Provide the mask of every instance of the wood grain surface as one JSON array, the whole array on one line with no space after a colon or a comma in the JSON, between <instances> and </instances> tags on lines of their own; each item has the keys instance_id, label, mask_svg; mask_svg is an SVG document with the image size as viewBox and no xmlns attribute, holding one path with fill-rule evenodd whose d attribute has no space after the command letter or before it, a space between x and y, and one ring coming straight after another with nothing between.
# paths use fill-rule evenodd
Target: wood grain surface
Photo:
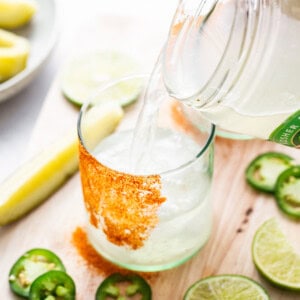
<instances>
[{"instance_id":1,"label":"wood grain surface","mask_svg":"<svg viewBox=\"0 0 300 300\"><path fill-rule=\"evenodd\" d=\"M244 174L245 169L250 160L258 154L268 150L278 150L292 155L299 158L299 151L267 142L257 140L237 141L216 137L214 179L212 199L214 210L214 223L211 238L199 254L183 265L174 269L162 272L150 279L154 300L173 300L182 299L185 291L195 281L203 277L216 274L243 274L259 281L267 289L274 300L293 300L300 299L300 294L292 293L275 288L262 279L256 271L251 258L251 244L254 233L260 224L269 218L275 216L285 229L292 243L300 253L299 223L290 220L280 213L272 196L259 193L253 190L245 183ZM10 268L17 258L26 250L37 247L44 247L50 249L59 255L64 262L68 271L76 282L78 300L94 300L95 290L103 278L80 257L71 241L72 234L77 226L85 226L85 217L79 175L76 174L46 202L21 220L0 230L0 299L6 300L19 299L10 292L7 277ZM63 132L70 129L75 130L78 111L60 95L59 77L52 85L37 124L30 145L29 156L44 147Z\"/></svg>"}]
</instances>

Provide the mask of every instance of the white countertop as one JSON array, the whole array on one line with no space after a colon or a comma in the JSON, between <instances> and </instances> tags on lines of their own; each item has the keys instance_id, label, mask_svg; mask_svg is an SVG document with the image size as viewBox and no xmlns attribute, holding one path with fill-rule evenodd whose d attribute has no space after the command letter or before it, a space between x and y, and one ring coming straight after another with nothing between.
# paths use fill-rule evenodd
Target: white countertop
<instances>
[{"instance_id":1,"label":"white countertop","mask_svg":"<svg viewBox=\"0 0 300 300\"><path fill-rule=\"evenodd\" d=\"M84 49L92 46L92 41L86 41L84 36L78 36L76 32L85 27L90 30L97 26L97 18L105 17L109 23L110 20L135 18L153 20L153 27L147 27L149 31L144 34L158 35L157 42L151 49L153 58L157 55L165 37L174 12L177 5L177 0L154 0L150 1L142 0L108 0L57 0L57 9L59 17L59 36L55 47L49 59L33 82L18 94L5 102L0 103L0 182L17 168L25 159L26 153L35 124L44 102L46 96L52 82L64 61L73 54ZM73 41L78 40L75 48Z\"/></svg>"}]
</instances>

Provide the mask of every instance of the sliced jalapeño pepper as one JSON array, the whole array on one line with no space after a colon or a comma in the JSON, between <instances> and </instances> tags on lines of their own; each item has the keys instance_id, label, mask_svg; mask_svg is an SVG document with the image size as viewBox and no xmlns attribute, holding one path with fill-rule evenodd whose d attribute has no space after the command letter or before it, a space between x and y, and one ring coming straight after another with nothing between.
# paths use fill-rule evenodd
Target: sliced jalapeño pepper
<instances>
[{"instance_id":1,"label":"sliced jalape\u00f1o pepper","mask_svg":"<svg viewBox=\"0 0 300 300\"><path fill-rule=\"evenodd\" d=\"M282 211L290 216L300 219L300 165L294 166L284 171L278 178L275 188L275 196L279 207Z\"/></svg>"},{"instance_id":2,"label":"sliced jalape\u00f1o pepper","mask_svg":"<svg viewBox=\"0 0 300 300\"><path fill-rule=\"evenodd\" d=\"M293 162L293 158L289 156L282 153L274 152L267 152L258 156L253 160L251 162L248 166L246 170L246 179L249 184L254 188L258 190L271 193L274 192L275 186L276 181L279 175L286 169L292 166Z\"/></svg>"},{"instance_id":3,"label":"sliced jalape\u00f1o pepper","mask_svg":"<svg viewBox=\"0 0 300 300\"><path fill-rule=\"evenodd\" d=\"M28 251L21 256L15 263L12 267L9 273L9 282L11 290L18 295L24 297L28 297L31 284L36 278L42 274L51 270L58 270L65 271L65 268L61 260L52 252L48 250L36 248Z\"/></svg>"},{"instance_id":4,"label":"sliced jalape\u00f1o pepper","mask_svg":"<svg viewBox=\"0 0 300 300\"><path fill-rule=\"evenodd\" d=\"M35 279L30 288L29 295L29 299L32 300L74 300L76 291L74 282L72 278L66 273L62 271L57 271L53 270L45 273Z\"/></svg>"},{"instance_id":5,"label":"sliced jalape\u00f1o pepper","mask_svg":"<svg viewBox=\"0 0 300 300\"><path fill-rule=\"evenodd\" d=\"M97 290L95 299L98 300L115 299L120 300L131 299L128 297L132 297L137 294L140 294L142 300L149 300L152 298L152 294L151 289L149 285L143 278L138 275L132 274L127 275L123 275L118 273L114 273L105 279L100 285ZM124 287L124 295L122 295L120 286L122 283L126 283L130 284Z\"/></svg>"}]
</instances>

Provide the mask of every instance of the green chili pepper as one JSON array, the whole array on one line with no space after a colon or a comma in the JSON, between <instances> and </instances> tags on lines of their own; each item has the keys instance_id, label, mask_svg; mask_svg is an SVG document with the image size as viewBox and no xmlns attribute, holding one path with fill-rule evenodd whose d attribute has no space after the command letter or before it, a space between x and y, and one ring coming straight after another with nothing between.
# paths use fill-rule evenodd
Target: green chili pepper
<instances>
[{"instance_id":1,"label":"green chili pepper","mask_svg":"<svg viewBox=\"0 0 300 300\"><path fill-rule=\"evenodd\" d=\"M246 179L249 184L254 188L258 190L271 193L274 192L275 184L278 177L284 170L292 166L293 162L293 158L287 155L281 153L275 152L267 152L260 155L255 158L248 166L246 170Z\"/></svg>"},{"instance_id":2,"label":"green chili pepper","mask_svg":"<svg viewBox=\"0 0 300 300\"><path fill-rule=\"evenodd\" d=\"M300 166L294 166L284 171L280 176L279 176L275 186L275 196L279 207L282 211L290 216L300 219Z\"/></svg>"},{"instance_id":3,"label":"green chili pepper","mask_svg":"<svg viewBox=\"0 0 300 300\"><path fill-rule=\"evenodd\" d=\"M72 278L66 273L62 271L49 271L36 278L30 287L29 298L31 300L74 300L76 291L74 282Z\"/></svg>"},{"instance_id":4,"label":"green chili pepper","mask_svg":"<svg viewBox=\"0 0 300 300\"><path fill-rule=\"evenodd\" d=\"M138 275L133 274L127 275L122 275L118 273L114 273L105 279L100 285L97 290L96 295L96 300L114 299L121 300L130 299L127 297L132 297L137 294L141 294L142 300L149 300L152 298L152 294L151 289L149 285L143 278ZM127 283L125 282L129 283L125 290L125 295L122 295L120 287L118 285L122 283Z\"/></svg>"},{"instance_id":5,"label":"green chili pepper","mask_svg":"<svg viewBox=\"0 0 300 300\"><path fill-rule=\"evenodd\" d=\"M15 263L12 267L9 273L9 282L11 290L18 295L27 298L29 294L30 287L33 281L42 274L51 270L58 270L65 271L65 268L61 260L52 252L48 250L44 249L32 249L23 254Z\"/></svg>"}]
</instances>

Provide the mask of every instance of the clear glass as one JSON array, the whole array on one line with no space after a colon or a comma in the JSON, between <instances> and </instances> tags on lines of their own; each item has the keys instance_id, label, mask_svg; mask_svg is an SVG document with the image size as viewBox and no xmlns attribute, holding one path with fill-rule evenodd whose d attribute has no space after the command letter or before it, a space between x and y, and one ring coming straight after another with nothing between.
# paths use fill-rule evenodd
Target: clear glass
<instances>
[{"instance_id":1,"label":"clear glass","mask_svg":"<svg viewBox=\"0 0 300 300\"><path fill-rule=\"evenodd\" d=\"M234 132L242 133L261 138L268 139L273 131L289 117L300 109L300 86L299 82L300 72L300 0L273 1L263 0L181 0L172 24L164 52L163 73L164 81L171 95L200 110L204 116L222 128Z\"/></svg>"},{"instance_id":2,"label":"clear glass","mask_svg":"<svg viewBox=\"0 0 300 300\"><path fill-rule=\"evenodd\" d=\"M147 149L141 149L147 152L143 160L137 160L137 156L132 155L133 135L140 111L143 105L144 85L147 81L148 76L136 76L122 79L104 88L92 97L91 103L82 107L78 122L78 133L81 146L85 156L80 155L80 166L82 185L88 219L88 235L91 243L101 255L112 262L128 269L143 271L158 271L174 267L186 261L199 251L209 238L212 224L212 209L210 196L213 170L214 138L215 127L210 122L193 115L194 111L188 108L183 109L180 103L166 94L159 107L152 127L151 140ZM92 147L88 146L90 135L87 128L89 111L104 104L93 99L105 100L107 95L116 94L112 92L120 83L126 87L138 79L143 79L142 90L138 100L125 109L125 114L116 131ZM91 204L90 197L97 201ZM91 211L91 206L98 207Z\"/></svg>"}]
</instances>

